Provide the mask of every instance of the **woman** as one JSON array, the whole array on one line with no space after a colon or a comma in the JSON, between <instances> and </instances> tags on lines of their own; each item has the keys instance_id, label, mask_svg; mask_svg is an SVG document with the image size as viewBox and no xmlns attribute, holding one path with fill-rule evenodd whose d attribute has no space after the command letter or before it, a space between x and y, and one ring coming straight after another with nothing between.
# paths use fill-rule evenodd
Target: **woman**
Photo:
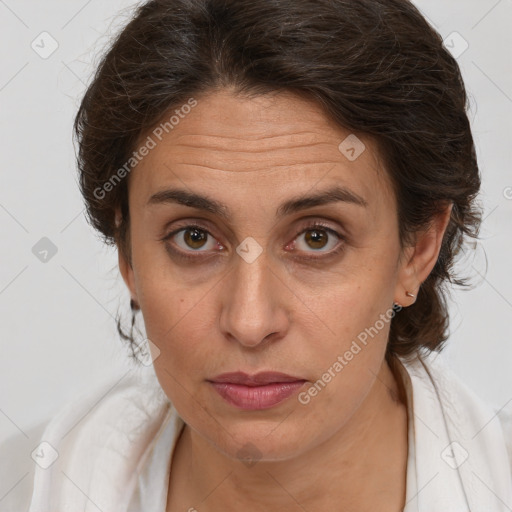
<instances>
[{"instance_id":1,"label":"woman","mask_svg":"<svg viewBox=\"0 0 512 512\"><path fill-rule=\"evenodd\" d=\"M154 0L141 6L104 57L75 117L80 183L91 224L118 250L120 271L128 289L134 317L128 333L118 321L119 333L130 343L140 368L69 405L47 425L34 452L35 476L27 494L30 512L63 510L112 511L330 510L427 512L512 510L512 411L492 411L435 358L447 340L448 316L443 287L449 282L465 284L453 271L454 260L466 238L477 238L481 215L474 202L481 184L466 106L466 93L457 63L414 6L403 0ZM134 337L136 311L142 312L147 340Z\"/></svg>"}]
</instances>

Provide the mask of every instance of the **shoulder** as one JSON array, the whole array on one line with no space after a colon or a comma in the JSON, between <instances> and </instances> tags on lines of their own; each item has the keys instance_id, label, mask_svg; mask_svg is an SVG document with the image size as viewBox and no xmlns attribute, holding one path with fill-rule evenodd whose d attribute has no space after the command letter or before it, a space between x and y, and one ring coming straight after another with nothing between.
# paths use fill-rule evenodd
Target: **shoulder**
<instances>
[{"instance_id":1,"label":"shoulder","mask_svg":"<svg viewBox=\"0 0 512 512\"><path fill-rule=\"evenodd\" d=\"M51 418L16 433L0 443L0 512L28 512L32 497L37 486L38 473L47 474L55 461L59 464L63 458L67 460L70 454L74 452L77 444L84 445L85 452L96 439L100 427L105 436L114 420L122 420L128 404L143 404L151 396L147 389L148 378L135 369L120 375L110 376L96 384L90 389L63 405Z\"/></svg>"},{"instance_id":2,"label":"shoulder","mask_svg":"<svg viewBox=\"0 0 512 512\"><path fill-rule=\"evenodd\" d=\"M50 420L48 419L24 431L13 435L0 443L0 512L24 512L28 510L33 487L35 462L32 457L42 438L45 429Z\"/></svg>"},{"instance_id":3,"label":"shoulder","mask_svg":"<svg viewBox=\"0 0 512 512\"><path fill-rule=\"evenodd\" d=\"M442 404L448 420L452 425L457 425L461 431L466 429L471 438L482 437L482 434L487 433L487 441L500 444L501 450L505 450L508 456L509 465L512 472L512 400L503 406L499 407L486 402L456 374L444 357L437 352L433 352L427 355L423 355L413 360L404 363L409 373L427 385L432 385ZM489 432L494 432L490 436Z\"/></svg>"},{"instance_id":4,"label":"shoulder","mask_svg":"<svg viewBox=\"0 0 512 512\"><path fill-rule=\"evenodd\" d=\"M79 490L89 488L88 496L95 496L95 501L102 510L113 510L113 503L124 504L130 498L138 481L132 471L142 468L148 448L169 411L170 403L160 386L152 368L143 369L134 368L121 375L110 377L65 405L48 423L42 434L44 443L41 463L34 465L33 474L26 476L33 481L33 487L26 492L30 505L37 510L86 510L88 497ZM74 485L69 485L70 474Z\"/></svg>"}]
</instances>

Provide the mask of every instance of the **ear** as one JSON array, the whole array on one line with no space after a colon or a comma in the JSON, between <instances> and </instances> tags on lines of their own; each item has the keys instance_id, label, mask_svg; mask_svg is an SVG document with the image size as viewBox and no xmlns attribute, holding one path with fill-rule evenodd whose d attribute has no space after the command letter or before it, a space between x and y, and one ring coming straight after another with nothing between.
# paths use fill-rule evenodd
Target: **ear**
<instances>
[{"instance_id":1,"label":"ear","mask_svg":"<svg viewBox=\"0 0 512 512\"><path fill-rule=\"evenodd\" d=\"M125 283L130 293L131 298L135 303L139 304L135 285L134 272L132 267L123 255L122 251L118 246L118 259L120 272Z\"/></svg>"},{"instance_id":2,"label":"ear","mask_svg":"<svg viewBox=\"0 0 512 512\"><path fill-rule=\"evenodd\" d=\"M126 259L120 246L118 244L117 248L118 252L118 261L120 272L125 283L130 293L131 299L132 300L139 304L136 289L135 283L134 272L131 263ZM118 210L116 213L116 225L119 225L120 221L120 213Z\"/></svg>"},{"instance_id":3,"label":"ear","mask_svg":"<svg viewBox=\"0 0 512 512\"><path fill-rule=\"evenodd\" d=\"M428 277L437 262L444 235L450 219L453 206L451 202L443 211L434 218L429 228L416 234L414 246L405 248L401 256L394 300L396 304L404 305L404 302L410 305L415 302L416 298L407 296L407 291L417 297L420 286Z\"/></svg>"}]
</instances>

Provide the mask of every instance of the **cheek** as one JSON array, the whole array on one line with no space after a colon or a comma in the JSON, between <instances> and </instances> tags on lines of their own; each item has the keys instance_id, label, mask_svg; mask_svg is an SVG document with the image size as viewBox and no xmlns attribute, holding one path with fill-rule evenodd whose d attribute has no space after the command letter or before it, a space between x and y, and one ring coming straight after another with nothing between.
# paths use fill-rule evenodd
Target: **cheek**
<instances>
[{"instance_id":1,"label":"cheek","mask_svg":"<svg viewBox=\"0 0 512 512\"><path fill-rule=\"evenodd\" d=\"M351 410L366 394L381 366L386 350L391 322L395 315L392 308L393 302L393 274L389 267L361 266L357 272L345 275L343 280L339 280L337 286L333 283L318 296L315 310L317 322L315 327L311 314L303 313L303 319L295 318L303 332L300 339L317 341L305 345L302 356L314 369L318 384L315 389L311 389L312 399L334 407L342 401ZM318 323L322 324L322 330L318 330ZM316 393L323 398L316 399Z\"/></svg>"},{"instance_id":2,"label":"cheek","mask_svg":"<svg viewBox=\"0 0 512 512\"><path fill-rule=\"evenodd\" d=\"M208 340L207 335L212 333L210 319L214 313L208 310L210 304L208 294L209 287L199 286L190 286L175 270L168 260L161 261L160 250L140 252L134 262L136 286L147 336L160 349L160 354L154 365L163 364L174 374L179 369L192 365L198 356L204 349L197 346L200 340Z\"/></svg>"},{"instance_id":3,"label":"cheek","mask_svg":"<svg viewBox=\"0 0 512 512\"><path fill-rule=\"evenodd\" d=\"M148 338L156 343L164 355L172 356L175 360L177 356L188 354L191 359L196 358L200 348L203 352L204 348L197 345L208 345L207 340L212 336L214 325L210 304L204 290L191 290L174 286L167 286L160 281L155 282L147 281L142 285L143 295L143 316ZM185 359L179 363L187 363Z\"/></svg>"},{"instance_id":4,"label":"cheek","mask_svg":"<svg viewBox=\"0 0 512 512\"><path fill-rule=\"evenodd\" d=\"M332 274L328 283L316 290L316 294L308 300L309 309L315 313L315 320L323 326L322 332L327 338L332 340L338 350L342 349L361 333L375 324L383 314L392 307L395 278L390 265L380 266L366 258L361 264L342 274ZM303 308L303 319L307 318L308 312ZM379 323L379 331L386 331ZM325 344L332 349L332 342ZM305 296L308 297L307 290L304 290ZM309 316L313 319L310 311Z\"/></svg>"},{"instance_id":5,"label":"cheek","mask_svg":"<svg viewBox=\"0 0 512 512\"><path fill-rule=\"evenodd\" d=\"M150 240L143 234L134 229L139 236L134 235L133 244L133 250L134 274L138 298L141 305L148 337L167 343L166 338L172 338L175 332L182 327L184 322L191 322L190 317L196 315L198 310L202 307L202 299L205 293L203 287L194 285L184 278L178 266L172 262L162 243Z\"/></svg>"},{"instance_id":6,"label":"cheek","mask_svg":"<svg viewBox=\"0 0 512 512\"><path fill-rule=\"evenodd\" d=\"M201 416L207 405L199 393L205 377L212 374L209 365L211 361L219 360L219 356L214 354L214 316L208 308L208 297L204 297L204 292L197 295L189 290L174 286L170 288L160 281L146 280L142 287L144 292L143 313L147 336L159 349L159 353L153 364L158 379L163 390L184 418L188 419L190 413L194 416Z\"/></svg>"},{"instance_id":7,"label":"cheek","mask_svg":"<svg viewBox=\"0 0 512 512\"><path fill-rule=\"evenodd\" d=\"M302 353L303 360L307 361L314 374L311 384L305 388L298 400L308 418L322 418L323 423L335 426L348 420L356 411L370 391L381 368L385 355L391 319L387 318L386 311L393 312L385 307L379 308L374 303L361 301L357 304L352 303L347 293L330 303L345 308L331 314L331 325L335 335L331 334L323 339L317 339L314 347L309 344Z\"/></svg>"}]
</instances>

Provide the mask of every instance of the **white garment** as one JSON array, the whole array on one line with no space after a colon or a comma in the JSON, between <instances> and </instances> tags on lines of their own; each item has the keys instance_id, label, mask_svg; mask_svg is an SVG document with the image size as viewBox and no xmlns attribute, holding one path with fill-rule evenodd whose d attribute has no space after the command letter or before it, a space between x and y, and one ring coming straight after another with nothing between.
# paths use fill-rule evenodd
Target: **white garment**
<instances>
[{"instance_id":1,"label":"white garment","mask_svg":"<svg viewBox=\"0 0 512 512\"><path fill-rule=\"evenodd\" d=\"M131 370L120 378L109 382L72 402L47 424L42 436L0 447L0 494L0 512L165 512L172 453L184 423L167 399L156 378L153 368ZM407 392L409 423L409 448L407 474L406 512L503 512L512 510L512 407L498 412L487 406L453 374L451 370L435 354L409 362L402 359L401 373ZM47 443L36 450L34 458L44 465L51 461L54 448L58 453L57 459L45 470L28 456L41 440ZM22 452L25 457L20 465L12 457L20 458Z\"/></svg>"}]
</instances>

